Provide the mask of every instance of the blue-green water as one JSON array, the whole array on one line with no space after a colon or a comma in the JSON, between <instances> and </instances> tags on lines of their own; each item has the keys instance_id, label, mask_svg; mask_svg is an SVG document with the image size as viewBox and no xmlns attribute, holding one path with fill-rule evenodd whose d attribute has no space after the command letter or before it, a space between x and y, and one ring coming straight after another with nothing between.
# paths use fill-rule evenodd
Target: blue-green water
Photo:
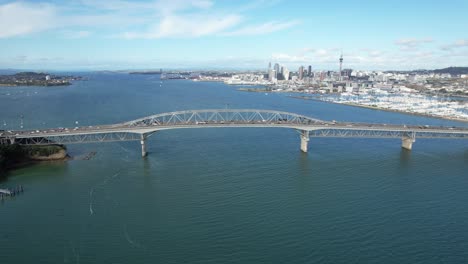
<instances>
[{"instance_id":1,"label":"blue-green water","mask_svg":"<svg viewBox=\"0 0 468 264\"><path fill-rule=\"evenodd\" d=\"M78 157L95 150L97 154L91 159L37 165L13 171L7 181L0 182L0 188L22 185L27 189L24 194L0 203L0 263L317 263L468 263L468 141L417 139L412 152L401 151L399 140L383 139L311 139L308 154L299 152L299 134L289 129L239 129L202 129L163 131L151 136L148 142L149 157L141 159L139 142L68 145L70 154ZM0 88L0 125L8 129L18 129L23 114L25 128L51 127L100 124L126 121L152 114L177 110L215 108L251 108L284 110L329 120L369 122L467 126L454 122L290 98L280 94L248 93L217 83L199 83L187 81L160 81L157 76L95 73L87 75L90 79L67 87L50 88L30 87Z\"/></svg>"}]
</instances>

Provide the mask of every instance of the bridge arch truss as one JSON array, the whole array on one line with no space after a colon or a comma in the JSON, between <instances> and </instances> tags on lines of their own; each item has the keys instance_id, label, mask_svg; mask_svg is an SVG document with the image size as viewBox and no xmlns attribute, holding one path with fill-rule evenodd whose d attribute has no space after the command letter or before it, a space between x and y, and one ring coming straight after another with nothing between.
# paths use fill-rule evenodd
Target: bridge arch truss
<instances>
[{"instance_id":1,"label":"bridge arch truss","mask_svg":"<svg viewBox=\"0 0 468 264\"><path fill-rule=\"evenodd\" d=\"M262 123L269 124L276 123L295 125L310 125L322 123L327 123L327 122L317 119L297 114L287 112L267 110L239 109L216 109L212 110L199 110L181 111L165 113L150 116L123 123L122 125L131 127L152 126L167 126L182 125L205 124L249 124Z\"/></svg>"}]
</instances>

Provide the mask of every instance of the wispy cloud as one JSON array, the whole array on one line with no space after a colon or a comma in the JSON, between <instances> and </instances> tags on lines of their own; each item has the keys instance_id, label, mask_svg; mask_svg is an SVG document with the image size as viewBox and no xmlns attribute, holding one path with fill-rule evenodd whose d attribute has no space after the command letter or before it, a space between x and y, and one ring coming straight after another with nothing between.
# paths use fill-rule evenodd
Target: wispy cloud
<instances>
[{"instance_id":1,"label":"wispy cloud","mask_svg":"<svg viewBox=\"0 0 468 264\"><path fill-rule=\"evenodd\" d=\"M142 38L149 39L172 38L189 38L213 35L236 36L267 34L286 29L300 23L296 20L288 21L266 21L256 24L249 24L248 19L241 6L233 10L224 10L225 7L217 7L214 0L169 0L139 1L111 0L105 1L79 0L61 5L29 2L16 2L0 5L0 38L20 36L52 29L58 29L62 30L64 38L79 38L88 37L91 31L97 32L101 30L110 35L130 39ZM244 5L246 11L255 8L260 8L263 0Z\"/></svg>"},{"instance_id":2,"label":"wispy cloud","mask_svg":"<svg viewBox=\"0 0 468 264\"><path fill-rule=\"evenodd\" d=\"M308 61L308 59L306 56L300 55L292 55L284 53L273 53L271 57L273 61L276 61L282 63L296 64L297 63L304 63Z\"/></svg>"},{"instance_id":3,"label":"wispy cloud","mask_svg":"<svg viewBox=\"0 0 468 264\"><path fill-rule=\"evenodd\" d=\"M422 44L431 43L433 42L433 39L431 38L418 39L414 38L410 38L406 39L400 39L396 41L395 42L396 45L400 47L401 50L414 50L421 46Z\"/></svg>"},{"instance_id":4,"label":"wispy cloud","mask_svg":"<svg viewBox=\"0 0 468 264\"><path fill-rule=\"evenodd\" d=\"M148 10L154 13L172 13L176 11L186 10L191 8L202 9L207 9L213 6L214 2L210 0L168 0L148 1L144 2L136 1L108 0L104 1L82 0L81 1L84 5L98 10L117 11L123 11L127 12L136 11L140 12L143 10Z\"/></svg>"},{"instance_id":5,"label":"wispy cloud","mask_svg":"<svg viewBox=\"0 0 468 264\"><path fill-rule=\"evenodd\" d=\"M445 63L453 62L448 60L440 54L432 51L417 51L400 52L393 50L381 50L365 48L361 48L356 50L346 50L343 52L344 56L344 67L356 69L381 69L385 70L392 69L410 69L431 67L435 61ZM315 67L325 69L336 69L339 65L339 57L342 50L335 48L313 48L309 47L298 51L296 54L287 53L274 53L271 57L273 61L281 63L293 68L303 65L315 65ZM464 54L457 54L460 56L464 56Z\"/></svg>"},{"instance_id":6,"label":"wispy cloud","mask_svg":"<svg viewBox=\"0 0 468 264\"><path fill-rule=\"evenodd\" d=\"M91 32L89 31L82 30L80 31L64 31L63 34L65 38L72 39L78 39L85 38L91 36Z\"/></svg>"},{"instance_id":7,"label":"wispy cloud","mask_svg":"<svg viewBox=\"0 0 468 264\"><path fill-rule=\"evenodd\" d=\"M461 39L463 40L458 40L455 42L451 44L446 45L439 47L443 50L449 51L455 49L459 48L468 47L468 39Z\"/></svg>"},{"instance_id":8,"label":"wispy cloud","mask_svg":"<svg viewBox=\"0 0 468 264\"><path fill-rule=\"evenodd\" d=\"M182 16L170 15L172 16L167 16L161 19L160 23L153 25L147 32L127 32L122 35L125 38L133 39L134 38L145 38L149 39L173 37L183 38L198 37L219 33L236 25L241 21L241 17L236 15L222 16L224 17L219 16L203 17L195 15L189 16Z\"/></svg>"},{"instance_id":9,"label":"wispy cloud","mask_svg":"<svg viewBox=\"0 0 468 264\"><path fill-rule=\"evenodd\" d=\"M293 20L293 21L284 22L280 22L274 21L258 25L250 25L237 29L236 30L224 33L223 35L228 36L235 36L256 35L260 35L272 33L277 31L281 31L292 27L301 23L297 20Z\"/></svg>"},{"instance_id":10,"label":"wispy cloud","mask_svg":"<svg viewBox=\"0 0 468 264\"><path fill-rule=\"evenodd\" d=\"M56 24L57 11L55 7L49 4L39 3L14 2L9 4L0 5L0 38L6 38L36 33L56 27L57 23Z\"/></svg>"}]
</instances>

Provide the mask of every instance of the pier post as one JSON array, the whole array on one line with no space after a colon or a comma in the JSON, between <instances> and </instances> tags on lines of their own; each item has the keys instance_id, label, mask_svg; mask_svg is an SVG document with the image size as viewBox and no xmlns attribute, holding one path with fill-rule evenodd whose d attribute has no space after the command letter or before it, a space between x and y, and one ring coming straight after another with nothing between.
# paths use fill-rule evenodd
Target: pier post
<instances>
[{"instance_id":1,"label":"pier post","mask_svg":"<svg viewBox=\"0 0 468 264\"><path fill-rule=\"evenodd\" d=\"M146 145L146 136L145 134L141 134L141 140L140 140L142 151L142 157L143 157L147 156Z\"/></svg>"},{"instance_id":2,"label":"pier post","mask_svg":"<svg viewBox=\"0 0 468 264\"><path fill-rule=\"evenodd\" d=\"M301 130L300 133L301 133L300 138L301 136L301 145L300 147L302 152L307 153L308 151L309 132L310 131L302 130Z\"/></svg>"},{"instance_id":3,"label":"pier post","mask_svg":"<svg viewBox=\"0 0 468 264\"><path fill-rule=\"evenodd\" d=\"M403 136L402 139L402 148L409 150L412 150L412 144L416 141L415 138L414 134L413 134L409 136Z\"/></svg>"}]
</instances>

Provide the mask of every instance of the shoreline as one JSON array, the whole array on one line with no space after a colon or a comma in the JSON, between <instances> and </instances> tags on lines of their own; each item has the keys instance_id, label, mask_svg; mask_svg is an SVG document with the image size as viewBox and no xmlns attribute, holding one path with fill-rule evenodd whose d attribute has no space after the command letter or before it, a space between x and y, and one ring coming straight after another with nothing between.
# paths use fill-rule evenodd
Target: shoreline
<instances>
[{"instance_id":1,"label":"shoreline","mask_svg":"<svg viewBox=\"0 0 468 264\"><path fill-rule=\"evenodd\" d=\"M399 113L417 116L427 117L459 122L468 123L468 119L463 119L451 117L446 117L428 114L410 112L401 110L382 108L371 106L357 104L351 103L342 103L317 99L311 97L299 96L294 96L290 95L287 97L290 97L296 99L309 100L328 103L343 105L347 105L348 106L364 108L389 112Z\"/></svg>"},{"instance_id":2,"label":"shoreline","mask_svg":"<svg viewBox=\"0 0 468 264\"><path fill-rule=\"evenodd\" d=\"M270 91L265 88L252 88L242 87L235 90L238 90L236 91L247 92L259 93L268 92L272 92Z\"/></svg>"},{"instance_id":3,"label":"shoreline","mask_svg":"<svg viewBox=\"0 0 468 264\"><path fill-rule=\"evenodd\" d=\"M31 166L39 163L50 162L63 162L71 159L64 145L33 146L24 146L16 144L11 145L0 145L0 179L5 179L8 177L9 171L16 170L25 167Z\"/></svg>"},{"instance_id":4,"label":"shoreline","mask_svg":"<svg viewBox=\"0 0 468 264\"><path fill-rule=\"evenodd\" d=\"M49 87L64 86L68 86L72 85L72 83L54 84L20 84L10 84L0 83L0 87Z\"/></svg>"}]
</instances>

